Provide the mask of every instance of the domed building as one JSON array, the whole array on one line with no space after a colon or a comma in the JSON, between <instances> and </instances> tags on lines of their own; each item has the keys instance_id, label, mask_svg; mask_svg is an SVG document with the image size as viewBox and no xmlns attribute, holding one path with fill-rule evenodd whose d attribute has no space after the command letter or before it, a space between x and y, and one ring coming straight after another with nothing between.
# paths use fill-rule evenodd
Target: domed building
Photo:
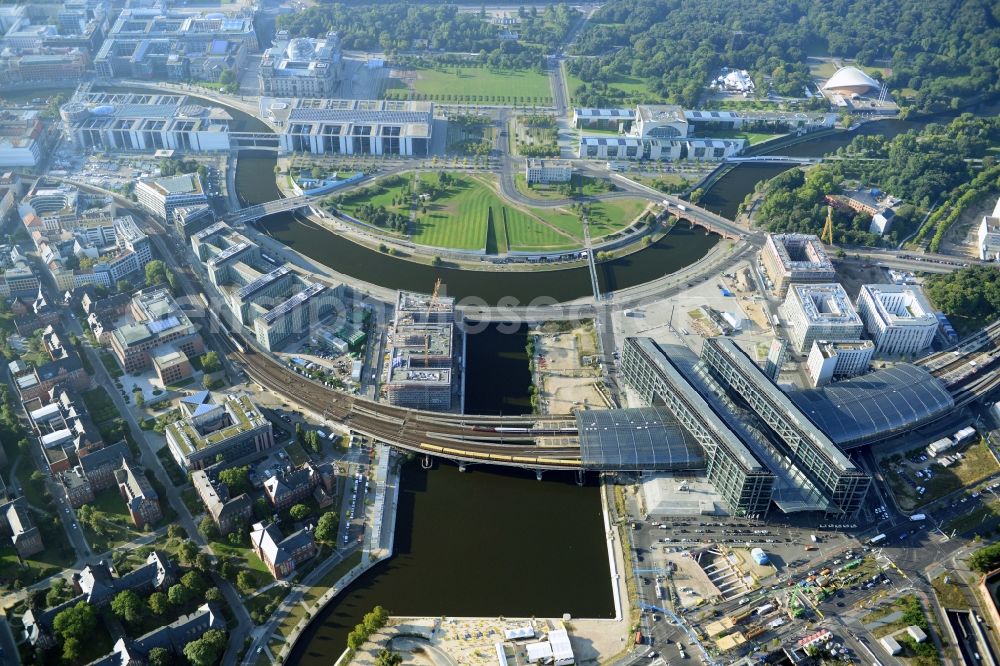
<instances>
[{"instance_id":1,"label":"domed building","mask_svg":"<svg viewBox=\"0 0 1000 666\"><path fill-rule=\"evenodd\" d=\"M273 46L265 51L261 60L258 75L260 94L264 96L287 97L331 97L339 87L341 76L341 46L337 33L331 32L319 39L301 38L290 38L288 31L281 31L276 36Z\"/></svg>"},{"instance_id":2,"label":"domed building","mask_svg":"<svg viewBox=\"0 0 1000 666\"><path fill-rule=\"evenodd\" d=\"M829 79L823 87L824 91L846 95L864 95L874 90L879 90L881 86L877 81L861 70L851 65L840 69Z\"/></svg>"}]
</instances>

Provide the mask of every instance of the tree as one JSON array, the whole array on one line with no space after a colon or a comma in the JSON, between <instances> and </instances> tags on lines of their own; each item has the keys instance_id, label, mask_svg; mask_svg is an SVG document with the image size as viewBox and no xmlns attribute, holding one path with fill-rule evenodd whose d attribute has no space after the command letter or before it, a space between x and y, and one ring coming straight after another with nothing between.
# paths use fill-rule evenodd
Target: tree
<instances>
[{"instance_id":1,"label":"tree","mask_svg":"<svg viewBox=\"0 0 1000 666\"><path fill-rule=\"evenodd\" d=\"M385 608L381 606L377 606L364 616L362 623L364 630L369 634L373 633L383 628L388 621L389 615Z\"/></svg>"},{"instance_id":2,"label":"tree","mask_svg":"<svg viewBox=\"0 0 1000 666\"><path fill-rule=\"evenodd\" d=\"M226 646L226 635L220 630L207 630L201 638L190 642L184 648L183 653L193 666L214 666L222 656Z\"/></svg>"},{"instance_id":3,"label":"tree","mask_svg":"<svg viewBox=\"0 0 1000 666\"><path fill-rule=\"evenodd\" d=\"M249 477L250 468L248 464L244 466L236 467L223 470L218 475L219 481L225 484L229 488L230 495L234 497L249 490L250 486Z\"/></svg>"},{"instance_id":4,"label":"tree","mask_svg":"<svg viewBox=\"0 0 1000 666\"><path fill-rule=\"evenodd\" d=\"M167 594L160 592L153 592L149 597L147 602L150 609L153 613L159 616L163 615L168 612L170 604Z\"/></svg>"},{"instance_id":5,"label":"tree","mask_svg":"<svg viewBox=\"0 0 1000 666\"><path fill-rule=\"evenodd\" d=\"M403 659L401 655L395 652L383 648L378 655L375 662L375 666L398 666L402 663Z\"/></svg>"},{"instance_id":6,"label":"tree","mask_svg":"<svg viewBox=\"0 0 1000 666\"><path fill-rule=\"evenodd\" d=\"M200 552L196 557L194 566L196 570L203 572L208 572L212 566L212 561L210 556L206 553Z\"/></svg>"},{"instance_id":7,"label":"tree","mask_svg":"<svg viewBox=\"0 0 1000 666\"><path fill-rule=\"evenodd\" d=\"M211 587L205 591L204 595L205 601L210 602L222 602L224 598L223 593L216 587Z\"/></svg>"},{"instance_id":8,"label":"tree","mask_svg":"<svg viewBox=\"0 0 1000 666\"><path fill-rule=\"evenodd\" d=\"M310 515L312 511L310 507L304 504L296 504L290 508L289 513L293 520L301 521Z\"/></svg>"},{"instance_id":9,"label":"tree","mask_svg":"<svg viewBox=\"0 0 1000 666\"><path fill-rule=\"evenodd\" d=\"M171 652L165 648L161 647L153 647L148 654L147 659L149 666L172 666L174 660Z\"/></svg>"},{"instance_id":10,"label":"tree","mask_svg":"<svg viewBox=\"0 0 1000 666\"><path fill-rule=\"evenodd\" d=\"M136 407L141 408L143 407L145 402L144 393L141 389L133 391L133 399Z\"/></svg>"},{"instance_id":11,"label":"tree","mask_svg":"<svg viewBox=\"0 0 1000 666\"><path fill-rule=\"evenodd\" d=\"M63 647L62 656L65 661L72 663L79 661L82 654L82 643L77 637L73 636L65 639L63 643Z\"/></svg>"},{"instance_id":12,"label":"tree","mask_svg":"<svg viewBox=\"0 0 1000 666\"><path fill-rule=\"evenodd\" d=\"M135 625L141 620L146 610L146 604L138 594L132 590L123 590L114 597L111 603L111 608L115 615L130 625Z\"/></svg>"},{"instance_id":13,"label":"tree","mask_svg":"<svg viewBox=\"0 0 1000 666\"><path fill-rule=\"evenodd\" d=\"M186 534L183 527L177 524L172 524L168 526L167 531L168 537L172 539L185 538Z\"/></svg>"},{"instance_id":14,"label":"tree","mask_svg":"<svg viewBox=\"0 0 1000 666\"><path fill-rule=\"evenodd\" d=\"M179 545L179 555L182 562L186 564L190 564L194 562L199 550L197 545L192 540L186 540Z\"/></svg>"},{"instance_id":15,"label":"tree","mask_svg":"<svg viewBox=\"0 0 1000 666\"><path fill-rule=\"evenodd\" d=\"M214 522L211 517L206 515L199 523L199 531L206 539L211 540L218 538L219 532Z\"/></svg>"},{"instance_id":16,"label":"tree","mask_svg":"<svg viewBox=\"0 0 1000 666\"><path fill-rule=\"evenodd\" d=\"M116 282L116 289L117 293L128 293L132 291L132 284L127 280L122 279Z\"/></svg>"},{"instance_id":17,"label":"tree","mask_svg":"<svg viewBox=\"0 0 1000 666\"><path fill-rule=\"evenodd\" d=\"M336 541L339 523L339 514L335 511L329 511L322 514L318 520L314 532L314 538L318 541L332 546Z\"/></svg>"},{"instance_id":18,"label":"tree","mask_svg":"<svg viewBox=\"0 0 1000 666\"><path fill-rule=\"evenodd\" d=\"M194 596L193 592L188 588L183 585L178 583L170 587L167 594L169 601L173 606L180 607L187 605Z\"/></svg>"},{"instance_id":19,"label":"tree","mask_svg":"<svg viewBox=\"0 0 1000 666\"><path fill-rule=\"evenodd\" d=\"M180 580L181 584L193 592L195 596L201 595L208 587L208 583L200 573L196 571L189 571L182 576Z\"/></svg>"},{"instance_id":20,"label":"tree","mask_svg":"<svg viewBox=\"0 0 1000 666\"><path fill-rule=\"evenodd\" d=\"M75 605L65 609L57 614L53 620L53 628L56 634L66 640L73 638L80 640L86 639L96 630L97 620L97 613L94 607L81 600Z\"/></svg>"},{"instance_id":21,"label":"tree","mask_svg":"<svg viewBox=\"0 0 1000 666\"><path fill-rule=\"evenodd\" d=\"M46 607L51 607L56 605L60 602L66 586L66 580L59 578L53 579L53 581L45 597Z\"/></svg>"},{"instance_id":22,"label":"tree","mask_svg":"<svg viewBox=\"0 0 1000 666\"><path fill-rule=\"evenodd\" d=\"M236 74L234 70L230 68L226 68L220 73L218 82L226 86L231 85L236 82Z\"/></svg>"},{"instance_id":23,"label":"tree","mask_svg":"<svg viewBox=\"0 0 1000 666\"><path fill-rule=\"evenodd\" d=\"M238 589L245 594L248 594L256 589L256 582L253 575L249 571L243 570L237 574L236 583Z\"/></svg>"},{"instance_id":24,"label":"tree","mask_svg":"<svg viewBox=\"0 0 1000 666\"><path fill-rule=\"evenodd\" d=\"M202 357L202 370L206 373L214 373L222 370L222 365L217 352L213 351L207 351Z\"/></svg>"},{"instance_id":25,"label":"tree","mask_svg":"<svg viewBox=\"0 0 1000 666\"><path fill-rule=\"evenodd\" d=\"M145 265L145 281L147 286L153 286L169 282L167 275L168 271L165 263L161 260L153 260Z\"/></svg>"}]
</instances>

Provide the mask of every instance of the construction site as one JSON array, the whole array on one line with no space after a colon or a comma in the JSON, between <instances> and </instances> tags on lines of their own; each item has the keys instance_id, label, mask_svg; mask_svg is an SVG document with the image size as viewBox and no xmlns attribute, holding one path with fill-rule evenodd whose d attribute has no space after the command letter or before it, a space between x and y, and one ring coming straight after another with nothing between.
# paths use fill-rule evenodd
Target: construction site
<instances>
[{"instance_id":1,"label":"construction site","mask_svg":"<svg viewBox=\"0 0 1000 666\"><path fill-rule=\"evenodd\" d=\"M393 324L389 331L386 356L387 362L383 386L388 402L395 406L437 411L450 411L454 405L453 392L456 388L454 364L454 298L439 297L440 279L431 295L402 291L398 292Z\"/></svg>"}]
</instances>

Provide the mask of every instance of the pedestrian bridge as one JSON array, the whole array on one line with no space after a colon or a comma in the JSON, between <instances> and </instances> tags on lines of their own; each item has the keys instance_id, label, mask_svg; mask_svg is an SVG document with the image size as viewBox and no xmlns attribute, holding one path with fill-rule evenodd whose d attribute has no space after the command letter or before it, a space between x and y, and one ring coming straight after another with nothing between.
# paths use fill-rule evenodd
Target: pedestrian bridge
<instances>
[{"instance_id":1,"label":"pedestrian bridge","mask_svg":"<svg viewBox=\"0 0 1000 666\"><path fill-rule=\"evenodd\" d=\"M224 217L225 221L232 225L238 225L254 221L265 216L295 210L309 205L322 197L301 195L294 197L284 198L250 206L231 212Z\"/></svg>"}]
</instances>

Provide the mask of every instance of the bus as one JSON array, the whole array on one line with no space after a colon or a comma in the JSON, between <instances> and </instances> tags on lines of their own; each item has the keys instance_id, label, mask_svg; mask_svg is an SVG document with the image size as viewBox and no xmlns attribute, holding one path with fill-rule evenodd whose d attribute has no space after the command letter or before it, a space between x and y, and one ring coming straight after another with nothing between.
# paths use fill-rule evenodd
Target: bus
<instances>
[{"instance_id":1,"label":"bus","mask_svg":"<svg viewBox=\"0 0 1000 666\"><path fill-rule=\"evenodd\" d=\"M629 167L628 163L622 162L610 162L610 161L606 163L606 168L611 171L622 172L626 171Z\"/></svg>"},{"instance_id":2,"label":"bus","mask_svg":"<svg viewBox=\"0 0 1000 666\"><path fill-rule=\"evenodd\" d=\"M876 545L882 542L887 538L886 534L882 533L872 538L868 541L869 545Z\"/></svg>"}]
</instances>

